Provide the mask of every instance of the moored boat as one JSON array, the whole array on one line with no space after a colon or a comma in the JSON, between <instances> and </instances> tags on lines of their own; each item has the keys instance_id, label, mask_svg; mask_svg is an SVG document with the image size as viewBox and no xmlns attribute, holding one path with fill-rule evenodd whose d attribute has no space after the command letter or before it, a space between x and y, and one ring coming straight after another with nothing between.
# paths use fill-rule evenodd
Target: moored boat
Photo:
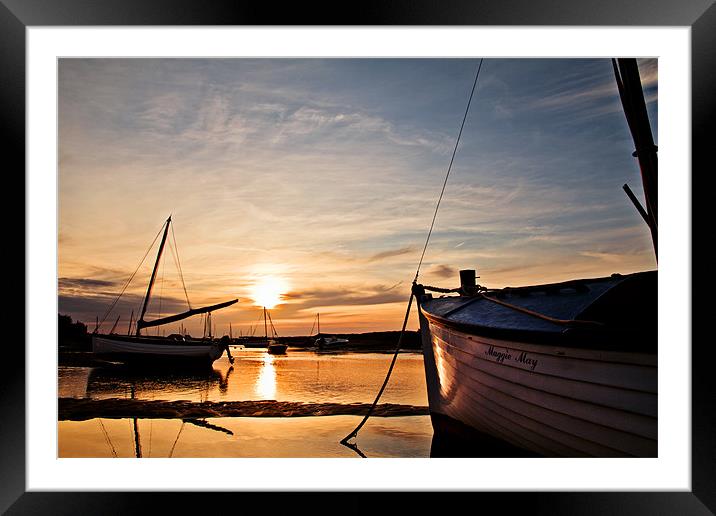
<instances>
[{"instance_id":1,"label":"moored boat","mask_svg":"<svg viewBox=\"0 0 716 516\"><path fill-rule=\"evenodd\" d=\"M333 348L337 348L342 346L346 346L349 344L349 340L345 338L341 338L334 336L325 336L321 335L316 339L315 344L319 350L325 350Z\"/></svg>"},{"instance_id":2,"label":"moored boat","mask_svg":"<svg viewBox=\"0 0 716 516\"><path fill-rule=\"evenodd\" d=\"M314 344L318 350L327 350L333 348L337 348L349 345L349 340L345 338L340 338L336 336L328 335L322 335L320 327L320 313L317 313L317 332Z\"/></svg>"},{"instance_id":3,"label":"moored boat","mask_svg":"<svg viewBox=\"0 0 716 516\"><path fill-rule=\"evenodd\" d=\"M216 340L212 338L194 339L181 335L173 335L169 337L152 337L140 334L143 329L177 322L192 316L205 313L209 315L213 311L233 305L238 299L199 308L192 308L182 313L149 321L144 320L150 300L158 269L166 242L171 222L171 215L164 223L163 234L140 314L136 322L136 335L120 335L115 333L101 334L96 331L92 334L92 349L93 353L104 358L153 367L170 367L179 366L200 367L209 366L226 351L230 361L234 361L230 353L227 339ZM134 273L125 286L125 290L134 275Z\"/></svg>"},{"instance_id":4,"label":"moored boat","mask_svg":"<svg viewBox=\"0 0 716 516\"><path fill-rule=\"evenodd\" d=\"M437 432L441 432L454 420L480 432L502 439L519 448L545 456L657 456L657 438L656 271L513 289L483 290L471 293L464 285L460 296L434 298L417 287L417 293L430 411ZM652 301L645 305L642 296Z\"/></svg>"},{"instance_id":5,"label":"moored boat","mask_svg":"<svg viewBox=\"0 0 716 516\"><path fill-rule=\"evenodd\" d=\"M540 456L656 457L658 450L657 378L657 270L516 288L488 289L477 284L474 270L460 271L460 287L448 289L413 284L418 305L429 406L435 432L458 429L470 440L484 436ZM626 185L625 190L650 229L655 252L657 248L657 160L635 59L613 60L616 81L641 168L646 204L644 209ZM431 291L457 296L432 297Z\"/></svg>"},{"instance_id":6,"label":"moored boat","mask_svg":"<svg viewBox=\"0 0 716 516\"><path fill-rule=\"evenodd\" d=\"M267 346L267 350L269 354L286 354L287 348L287 344L281 343L274 340L269 340Z\"/></svg>"},{"instance_id":7,"label":"moored boat","mask_svg":"<svg viewBox=\"0 0 716 516\"><path fill-rule=\"evenodd\" d=\"M268 353L274 355L282 355L286 353L288 345L280 342L273 338L268 338L268 321L272 329L272 337L278 335L272 321L265 307L263 307L263 312L265 331L265 345Z\"/></svg>"},{"instance_id":8,"label":"moored boat","mask_svg":"<svg viewBox=\"0 0 716 516\"><path fill-rule=\"evenodd\" d=\"M210 365L216 360L221 357L226 347L224 343L218 340L186 339L182 341L160 337L111 335L94 334L92 338L92 348L94 354L113 360L136 363L142 362L154 365L178 366L185 365L194 365L199 366Z\"/></svg>"}]
</instances>

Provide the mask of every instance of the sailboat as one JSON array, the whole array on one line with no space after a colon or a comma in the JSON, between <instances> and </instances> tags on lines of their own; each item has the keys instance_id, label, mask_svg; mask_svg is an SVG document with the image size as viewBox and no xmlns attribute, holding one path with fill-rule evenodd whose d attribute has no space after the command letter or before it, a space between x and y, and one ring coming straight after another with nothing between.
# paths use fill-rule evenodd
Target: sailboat
<instances>
[{"instance_id":1,"label":"sailboat","mask_svg":"<svg viewBox=\"0 0 716 516\"><path fill-rule=\"evenodd\" d=\"M107 358L137 364L156 366L209 366L222 355L225 349L231 362L233 363L227 340L203 339L192 339L185 335L175 334L167 338L142 335L143 329L177 322L192 316L212 312L235 304L238 299L198 308L190 308L185 312L149 321L144 319L152 293L160 261L162 257L171 222L171 215L163 224L163 234L152 273L137 321L135 335L101 334L96 331L92 335L92 350L94 354Z\"/></svg>"},{"instance_id":2,"label":"sailboat","mask_svg":"<svg viewBox=\"0 0 716 516\"><path fill-rule=\"evenodd\" d=\"M270 354L286 354L287 344L281 343L273 339L274 338L269 339L268 334L267 327L267 311L265 307L263 307L263 311L267 352ZM277 334L271 320L272 336ZM268 317L270 321L270 314Z\"/></svg>"},{"instance_id":3,"label":"sailboat","mask_svg":"<svg viewBox=\"0 0 716 516\"><path fill-rule=\"evenodd\" d=\"M324 350L335 347L347 345L349 342L349 340L345 338L339 338L335 336L327 335L325 336L321 334L320 325L320 313L317 313L317 337L315 341L315 344L319 350Z\"/></svg>"},{"instance_id":4,"label":"sailboat","mask_svg":"<svg viewBox=\"0 0 716 516\"><path fill-rule=\"evenodd\" d=\"M484 439L540 456L657 457L657 270L513 288L489 289L476 283L476 270L461 270L459 288L436 288L415 283L413 289L418 305L430 415L436 434L464 437L466 443ZM619 93L635 146L647 205L643 208L627 185L623 187L650 229L655 252L657 248L657 160L636 59L612 60ZM433 297L430 292L458 295Z\"/></svg>"}]
</instances>

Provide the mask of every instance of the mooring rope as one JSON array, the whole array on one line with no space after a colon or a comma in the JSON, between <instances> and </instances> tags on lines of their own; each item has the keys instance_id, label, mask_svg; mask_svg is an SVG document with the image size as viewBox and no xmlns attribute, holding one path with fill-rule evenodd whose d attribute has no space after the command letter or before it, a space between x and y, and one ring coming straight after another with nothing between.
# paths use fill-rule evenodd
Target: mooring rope
<instances>
[{"instance_id":1,"label":"mooring rope","mask_svg":"<svg viewBox=\"0 0 716 516\"><path fill-rule=\"evenodd\" d=\"M525 314L534 317L559 325L568 326L583 326L602 327L605 325L598 321L570 319L562 319L556 318L516 305L488 296L480 292L479 296L487 300Z\"/></svg>"},{"instance_id":2,"label":"mooring rope","mask_svg":"<svg viewBox=\"0 0 716 516\"><path fill-rule=\"evenodd\" d=\"M484 289L481 291L478 290L471 294L466 294L473 296L471 300L457 307L442 315L443 318L447 318L447 316L457 311L462 309L478 300L483 299L505 307L558 325L569 326L585 326L600 327L605 325L601 322L589 320L567 319L560 319L517 305L487 295L487 291L482 287L478 286L477 289ZM425 285L418 285L424 290L432 291L440 293L458 293L466 295L462 288L444 288Z\"/></svg>"},{"instance_id":3,"label":"mooring rope","mask_svg":"<svg viewBox=\"0 0 716 516\"><path fill-rule=\"evenodd\" d=\"M443 197L448 180L454 160L466 120L477 83L483 62L481 58L478 68L472 87L464 115L456 141L451 158L438 200L435 209L432 220L426 240L417 268L415 277L413 282L414 284L417 280L424 257L434 226L440 205L441 201Z\"/></svg>"},{"instance_id":4,"label":"mooring rope","mask_svg":"<svg viewBox=\"0 0 716 516\"><path fill-rule=\"evenodd\" d=\"M401 346L407 324L414 295L411 288L411 293L409 299L404 320L396 348L393 354L392 360L382 386L367 413L357 427L342 439L339 443L356 451L360 456L365 457L354 445L348 442L350 439L355 438L360 430L371 416L381 397L388 383L397 359ZM484 59L480 59L480 61L471 90L468 101L450 161L435 209L430 227L422 253L416 269L415 277L412 285L416 284L427 247L431 236L438 212L452 167L469 110Z\"/></svg>"}]
</instances>

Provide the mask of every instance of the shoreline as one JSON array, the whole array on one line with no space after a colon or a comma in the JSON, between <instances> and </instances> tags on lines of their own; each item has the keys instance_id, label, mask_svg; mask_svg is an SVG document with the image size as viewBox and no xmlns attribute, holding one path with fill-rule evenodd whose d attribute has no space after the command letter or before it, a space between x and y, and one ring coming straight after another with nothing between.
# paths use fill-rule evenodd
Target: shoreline
<instances>
[{"instance_id":1,"label":"shoreline","mask_svg":"<svg viewBox=\"0 0 716 516\"><path fill-rule=\"evenodd\" d=\"M122 363L99 358L95 356L91 351L68 351L62 350L58 352L58 367L114 367L123 365ZM365 354L371 353L382 354L393 354L395 350L376 348L371 349L355 347L348 347L337 349L325 350L319 351L315 349L296 347L290 346L289 350L297 353L314 352L320 355L332 355L348 353ZM412 353L421 353L421 350L411 349L400 349L399 354ZM243 347L247 350L260 350L264 348ZM232 346L232 351L242 349L238 346Z\"/></svg>"},{"instance_id":2,"label":"shoreline","mask_svg":"<svg viewBox=\"0 0 716 516\"><path fill-rule=\"evenodd\" d=\"M365 416L371 407L372 403L311 403L268 400L216 402L192 402L185 400L172 401L160 400L144 400L120 398L97 399L77 398L58 398L58 421L81 421L97 418L118 419L129 418L162 419L237 417L306 417L344 415ZM428 406L419 406L387 403L377 405L371 417L428 416Z\"/></svg>"}]
</instances>

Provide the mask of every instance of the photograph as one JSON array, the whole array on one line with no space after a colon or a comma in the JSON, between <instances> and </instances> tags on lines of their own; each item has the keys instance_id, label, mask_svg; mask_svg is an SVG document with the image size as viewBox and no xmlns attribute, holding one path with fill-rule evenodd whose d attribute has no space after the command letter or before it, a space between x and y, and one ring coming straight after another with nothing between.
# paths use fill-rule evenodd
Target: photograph
<instances>
[{"instance_id":1,"label":"photograph","mask_svg":"<svg viewBox=\"0 0 716 516\"><path fill-rule=\"evenodd\" d=\"M57 61L57 458L583 458L659 458L658 325L658 56L625 57L59 57Z\"/></svg>"}]
</instances>

